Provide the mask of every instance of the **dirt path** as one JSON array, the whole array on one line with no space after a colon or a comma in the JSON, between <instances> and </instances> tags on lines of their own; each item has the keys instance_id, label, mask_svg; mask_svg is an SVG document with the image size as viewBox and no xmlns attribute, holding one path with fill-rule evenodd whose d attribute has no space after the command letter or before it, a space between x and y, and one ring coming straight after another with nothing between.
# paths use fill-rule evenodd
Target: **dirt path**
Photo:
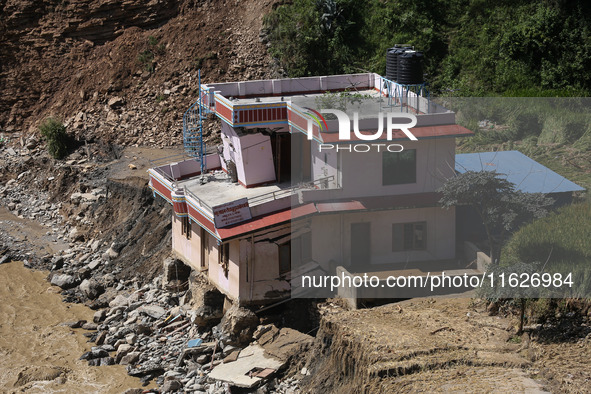
<instances>
[{"instance_id":1,"label":"dirt path","mask_svg":"<svg viewBox=\"0 0 591 394\"><path fill-rule=\"evenodd\" d=\"M0 265L0 345L0 392L5 393L19 392L36 393L61 392L86 392L119 393L130 387L139 387L139 381L127 375L124 366L91 367L79 359L81 354L90 349L90 345L80 329L75 331L60 324L66 321L82 320L92 320L92 311L81 305L63 303L56 287L51 286L45 279L46 273L27 269L19 262Z\"/></svg>"}]
</instances>

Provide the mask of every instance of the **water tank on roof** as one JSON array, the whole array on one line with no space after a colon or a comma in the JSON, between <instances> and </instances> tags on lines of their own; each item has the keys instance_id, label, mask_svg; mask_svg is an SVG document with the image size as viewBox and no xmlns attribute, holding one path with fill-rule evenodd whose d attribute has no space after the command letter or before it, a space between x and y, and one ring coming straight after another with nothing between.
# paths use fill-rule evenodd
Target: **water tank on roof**
<instances>
[{"instance_id":1,"label":"water tank on roof","mask_svg":"<svg viewBox=\"0 0 591 394\"><path fill-rule=\"evenodd\" d=\"M398 55L397 79L396 82L406 85L415 84L423 84L423 61L424 57L422 52L410 50L408 50Z\"/></svg>"},{"instance_id":2,"label":"water tank on roof","mask_svg":"<svg viewBox=\"0 0 591 394\"><path fill-rule=\"evenodd\" d=\"M400 54L412 49L411 47L402 45L395 45L395 46L387 50L386 59L386 78L392 81L396 81L397 77L398 63L398 58Z\"/></svg>"}]
</instances>

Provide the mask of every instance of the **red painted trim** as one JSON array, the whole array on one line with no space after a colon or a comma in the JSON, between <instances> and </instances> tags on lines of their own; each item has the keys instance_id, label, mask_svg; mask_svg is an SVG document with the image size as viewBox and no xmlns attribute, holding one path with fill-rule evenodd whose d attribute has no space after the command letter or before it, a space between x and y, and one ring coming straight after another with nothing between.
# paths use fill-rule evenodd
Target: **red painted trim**
<instances>
[{"instance_id":1,"label":"red painted trim","mask_svg":"<svg viewBox=\"0 0 591 394\"><path fill-rule=\"evenodd\" d=\"M232 114L233 116L233 112L232 110L228 108L223 104L218 101L216 104L216 111L218 115L219 115L228 121L233 123L233 119Z\"/></svg>"},{"instance_id":2,"label":"red painted trim","mask_svg":"<svg viewBox=\"0 0 591 394\"><path fill-rule=\"evenodd\" d=\"M156 178L151 176L152 182L152 187L155 189L162 195L170 201L172 201L171 194L171 190L169 189Z\"/></svg>"},{"instance_id":3,"label":"red painted trim","mask_svg":"<svg viewBox=\"0 0 591 394\"><path fill-rule=\"evenodd\" d=\"M211 219L203 215L189 204L187 204L188 212L189 216L194 220L209 230L214 234L216 234L216 231L215 226Z\"/></svg>"}]
</instances>

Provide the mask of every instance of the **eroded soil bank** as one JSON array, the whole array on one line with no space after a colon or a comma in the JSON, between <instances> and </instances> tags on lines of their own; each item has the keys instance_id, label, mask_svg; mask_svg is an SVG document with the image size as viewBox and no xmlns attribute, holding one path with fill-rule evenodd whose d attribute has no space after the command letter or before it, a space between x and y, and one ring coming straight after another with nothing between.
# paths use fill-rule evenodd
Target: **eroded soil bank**
<instances>
[{"instance_id":1,"label":"eroded soil bank","mask_svg":"<svg viewBox=\"0 0 591 394\"><path fill-rule=\"evenodd\" d=\"M346 311L328 302L322 313L323 317L316 341L316 348L308 354L307 366L311 375L302 381L303 391L308 393L325 392L371 393L412 392L501 392L534 393L557 392L580 393L589 392L591 377L588 364L591 356L591 316L576 317L530 326L522 336L516 334L517 318L509 316L489 315L485 303L467 298L430 298L416 299L369 309Z\"/></svg>"},{"instance_id":2,"label":"eroded soil bank","mask_svg":"<svg viewBox=\"0 0 591 394\"><path fill-rule=\"evenodd\" d=\"M91 321L93 312L83 305L64 303L58 289L46 281L46 273L25 268L20 261L0 265L0 372L0 392L5 393L21 392L34 393L63 392L87 392L120 393L131 387L139 387L139 381L135 378L128 376L124 366L107 366L96 368L88 366L86 361L79 360L80 355L91 347L81 330L74 330L61 324L68 321L85 320Z\"/></svg>"}]
</instances>

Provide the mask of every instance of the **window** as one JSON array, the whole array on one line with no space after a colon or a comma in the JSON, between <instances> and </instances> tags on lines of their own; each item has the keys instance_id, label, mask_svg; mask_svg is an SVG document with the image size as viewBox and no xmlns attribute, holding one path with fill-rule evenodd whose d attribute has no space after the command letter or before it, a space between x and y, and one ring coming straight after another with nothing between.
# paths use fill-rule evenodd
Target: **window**
<instances>
[{"instance_id":1,"label":"window","mask_svg":"<svg viewBox=\"0 0 591 394\"><path fill-rule=\"evenodd\" d=\"M291 240L283 244L279 245L279 274L282 276L288 273L292 270L292 263L295 264L295 268L304 265L312 260L311 253L311 232L307 232L297 237L292 238Z\"/></svg>"},{"instance_id":2,"label":"window","mask_svg":"<svg viewBox=\"0 0 591 394\"><path fill-rule=\"evenodd\" d=\"M279 272L281 276L286 274L291 271L291 242L284 243L286 244L279 245Z\"/></svg>"},{"instance_id":3,"label":"window","mask_svg":"<svg viewBox=\"0 0 591 394\"><path fill-rule=\"evenodd\" d=\"M226 244L221 244L219 248L219 263L221 266L224 272L225 277L228 278L229 270L229 243L224 243Z\"/></svg>"},{"instance_id":4,"label":"window","mask_svg":"<svg viewBox=\"0 0 591 394\"><path fill-rule=\"evenodd\" d=\"M426 222L419 222L415 223L392 224L392 251L424 250L426 249Z\"/></svg>"},{"instance_id":5,"label":"window","mask_svg":"<svg viewBox=\"0 0 591 394\"><path fill-rule=\"evenodd\" d=\"M392 185L416 183L416 149L412 149L410 150L404 150L400 152L383 152L382 157L382 183L384 186L388 185Z\"/></svg>"},{"instance_id":6,"label":"window","mask_svg":"<svg viewBox=\"0 0 591 394\"><path fill-rule=\"evenodd\" d=\"M182 224L182 228L181 230L183 235L185 235L187 240L190 240L192 231L190 218L188 217L183 217L181 218Z\"/></svg>"}]
</instances>

